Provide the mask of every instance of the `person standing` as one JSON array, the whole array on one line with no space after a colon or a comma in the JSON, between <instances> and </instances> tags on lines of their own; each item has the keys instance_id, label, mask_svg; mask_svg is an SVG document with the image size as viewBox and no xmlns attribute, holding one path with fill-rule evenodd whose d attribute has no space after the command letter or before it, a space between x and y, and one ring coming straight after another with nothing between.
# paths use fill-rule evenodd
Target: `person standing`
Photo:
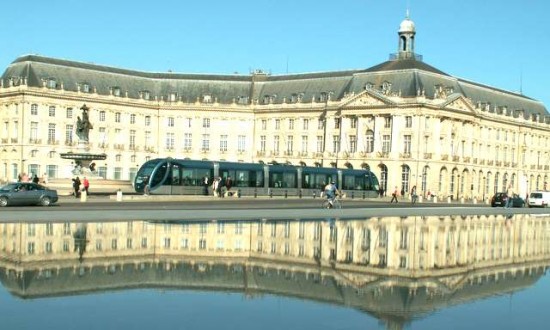
<instances>
[{"instance_id":1,"label":"person standing","mask_svg":"<svg viewBox=\"0 0 550 330\"><path fill-rule=\"evenodd\" d=\"M509 208L513 206L513 199L514 193L511 183L508 187L507 192L507 198L505 208Z\"/></svg>"},{"instance_id":2,"label":"person standing","mask_svg":"<svg viewBox=\"0 0 550 330\"><path fill-rule=\"evenodd\" d=\"M390 204L391 202L392 204L395 199L395 201L397 204L398 202L397 196L399 192L398 193L398 189L397 186L396 186L393 193L392 194L392 198L390 202Z\"/></svg>"},{"instance_id":3,"label":"person standing","mask_svg":"<svg viewBox=\"0 0 550 330\"><path fill-rule=\"evenodd\" d=\"M203 195L207 196L208 194L209 179L208 175L205 175L203 178L202 182L203 186Z\"/></svg>"},{"instance_id":4,"label":"person standing","mask_svg":"<svg viewBox=\"0 0 550 330\"><path fill-rule=\"evenodd\" d=\"M411 200L412 204L415 204L417 200L416 185L411 189Z\"/></svg>"},{"instance_id":5,"label":"person standing","mask_svg":"<svg viewBox=\"0 0 550 330\"><path fill-rule=\"evenodd\" d=\"M72 179L73 183L73 187L75 199L76 197L77 199L80 195L80 188L81 182L78 176L77 177Z\"/></svg>"},{"instance_id":6,"label":"person standing","mask_svg":"<svg viewBox=\"0 0 550 330\"><path fill-rule=\"evenodd\" d=\"M231 190L233 182L231 176L228 176L226 180L225 181L226 192L229 192Z\"/></svg>"},{"instance_id":7,"label":"person standing","mask_svg":"<svg viewBox=\"0 0 550 330\"><path fill-rule=\"evenodd\" d=\"M89 193L89 184L90 186L89 180L85 177L84 177L82 182L83 186L83 189L86 193L87 196Z\"/></svg>"}]
</instances>

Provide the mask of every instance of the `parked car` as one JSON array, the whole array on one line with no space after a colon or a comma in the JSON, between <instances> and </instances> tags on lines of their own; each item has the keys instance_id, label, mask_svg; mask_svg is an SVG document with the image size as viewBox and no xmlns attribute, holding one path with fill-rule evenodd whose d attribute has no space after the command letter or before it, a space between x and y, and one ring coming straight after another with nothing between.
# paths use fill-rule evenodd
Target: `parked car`
<instances>
[{"instance_id":1,"label":"parked car","mask_svg":"<svg viewBox=\"0 0 550 330\"><path fill-rule=\"evenodd\" d=\"M550 205L550 192L548 191L534 191L536 192L531 192L528 199L528 206L531 207L549 207Z\"/></svg>"},{"instance_id":2,"label":"parked car","mask_svg":"<svg viewBox=\"0 0 550 330\"><path fill-rule=\"evenodd\" d=\"M37 205L48 206L58 201L58 195L56 190L51 189L39 184L28 182L17 182L8 184L0 188L0 206L3 207L10 205Z\"/></svg>"},{"instance_id":3,"label":"parked car","mask_svg":"<svg viewBox=\"0 0 550 330\"><path fill-rule=\"evenodd\" d=\"M498 192L492 197L491 202L491 206L494 207L499 206L503 207L506 206L507 201L509 197L507 195L505 192ZM510 207L520 207L520 208L525 206L525 202L522 198L515 194L512 197L512 206Z\"/></svg>"}]
</instances>

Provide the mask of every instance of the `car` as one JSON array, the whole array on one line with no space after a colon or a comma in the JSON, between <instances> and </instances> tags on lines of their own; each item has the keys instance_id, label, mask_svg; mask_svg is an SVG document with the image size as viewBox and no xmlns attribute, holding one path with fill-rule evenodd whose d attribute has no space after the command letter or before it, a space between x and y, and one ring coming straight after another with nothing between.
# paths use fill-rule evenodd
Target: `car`
<instances>
[{"instance_id":1,"label":"car","mask_svg":"<svg viewBox=\"0 0 550 330\"><path fill-rule=\"evenodd\" d=\"M0 188L0 206L2 207L14 205L34 205L49 206L58 201L58 196L57 191L36 183L28 182L18 182L14 183L10 183L1 187Z\"/></svg>"},{"instance_id":2,"label":"car","mask_svg":"<svg viewBox=\"0 0 550 330\"><path fill-rule=\"evenodd\" d=\"M528 199L528 206L531 207L549 207L550 205L550 192L548 191L534 191L536 192L531 192Z\"/></svg>"},{"instance_id":3,"label":"car","mask_svg":"<svg viewBox=\"0 0 550 330\"><path fill-rule=\"evenodd\" d=\"M498 192L492 197L491 202L491 206L494 207L498 206L505 207L508 199L507 193L503 192ZM525 201L520 197L516 194L515 193L512 197L512 207L520 207L520 208L525 206Z\"/></svg>"}]
</instances>

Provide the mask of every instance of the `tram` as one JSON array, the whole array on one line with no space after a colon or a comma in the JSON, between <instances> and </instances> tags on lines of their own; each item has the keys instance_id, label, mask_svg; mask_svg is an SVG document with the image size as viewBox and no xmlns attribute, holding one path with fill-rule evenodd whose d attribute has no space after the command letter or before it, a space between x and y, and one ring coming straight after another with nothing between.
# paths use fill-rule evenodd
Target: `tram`
<instances>
[{"instance_id":1,"label":"tram","mask_svg":"<svg viewBox=\"0 0 550 330\"><path fill-rule=\"evenodd\" d=\"M379 182L375 175L369 170L345 169L271 164L191 160L187 159L157 158L148 161L142 165L136 174L133 184L136 192L160 195L202 195L206 193L211 193L211 184L214 178L221 178L223 183L230 177L233 183L231 189L228 194L236 193L240 195L268 196L308 196L319 195L327 183L334 181L342 192L348 196L365 197L377 197L379 192ZM209 185L205 187L205 177Z\"/></svg>"}]
</instances>

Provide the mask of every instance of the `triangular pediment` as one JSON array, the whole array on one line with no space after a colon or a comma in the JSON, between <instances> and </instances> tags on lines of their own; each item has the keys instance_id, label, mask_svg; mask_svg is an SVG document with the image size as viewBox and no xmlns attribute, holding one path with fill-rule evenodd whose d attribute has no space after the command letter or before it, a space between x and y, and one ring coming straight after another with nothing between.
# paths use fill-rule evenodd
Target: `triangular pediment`
<instances>
[{"instance_id":1,"label":"triangular pediment","mask_svg":"<svg viewBox=\"0 0 550 330\"><path fill-rule=\"evenodd\" d=\"M359 94L355 95L348 99L343 102L342 107L351 107L349 108L358 107L365 107L380 106L395 105L392 101L380 94L373 91L365 90Z\"/></svg>"},{"instance_id":2,"label":"triangular pediment","mask_svg":"<svg viewBox=\"0 0 550 330\"><path fill-rule=\"evenodd\" d=\"M465 98L463 95L459 94L460 95L452 95L442 104L442 108L449 110L462 112L469 113L474 113L478 112L476 111L474 106L469 99Z\"/></svg>"}]
</instances>

